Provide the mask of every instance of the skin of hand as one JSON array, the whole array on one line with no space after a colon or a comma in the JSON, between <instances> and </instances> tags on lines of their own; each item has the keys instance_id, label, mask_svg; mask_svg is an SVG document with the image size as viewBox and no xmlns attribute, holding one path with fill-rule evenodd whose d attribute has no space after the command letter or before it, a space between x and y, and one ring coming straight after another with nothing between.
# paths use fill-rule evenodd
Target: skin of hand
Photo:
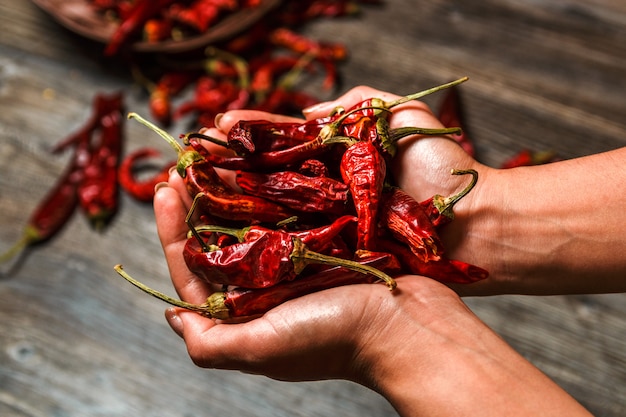
<instances>
[{"instance_id":1,"label":"skin of hand","mask_svg":"<svg viewBox=\"0 0 626 417\"><path fill-rule=\"evenodd\" d=\"M453 290L433 280L417 276L398 277L398 289L392 293L383 285L367 284L335 288L291 300L252 320L230 323L204 318L194 313L174 308L166 310L166 317L172 328L185 340L192 362L202 367L237 370L289 381L332 379L347 379L371 388L386 397L401 415L589 415L583 408L538 370L515 352L472 313ZM214 289L187 270L182 254L187 232L184 219L191 202L181 178L173 171L167 186L159 186L154 201L157 227L175 289L183 300L200 305ZM398 177L399 183L416 195L422 191L425 197L446 187L451 194L463 184L457 178L449 178L449 162L442 156L454 153L454 164L466 168L480 166L448 139L428 139L404 145L403 156L413 151L414 146L429 143L429 155L413 174ZM436 120L422 103L405 104L407 110L398 110L394 116L418 117L425 127L438 127ZM260 114L230 111L220 118L218 125L224 131L237 120L259 118ZM363 88L350 91L341 103L347 107L359 97L368 98L374 90ZM417 176L432 187L427 191L411 185ZM442 166L442 172L422 176L433 166ZM408 158L403 158L397 174L407 168ZM218 130L209 130L210 135L219 135ZM265 114L264 118L277 117ZM402 123L400 118L392 123Z\"/></svg>"}]
</instances>

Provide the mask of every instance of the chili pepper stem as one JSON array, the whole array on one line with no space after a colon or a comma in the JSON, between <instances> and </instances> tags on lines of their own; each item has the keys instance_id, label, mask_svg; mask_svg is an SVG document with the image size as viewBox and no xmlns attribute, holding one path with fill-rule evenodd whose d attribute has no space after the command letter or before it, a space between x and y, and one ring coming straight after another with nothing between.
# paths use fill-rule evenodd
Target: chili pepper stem
<instances>
[{"instance_id":1,"label":"chili pepper stem","mask_svg":"<svg viewBox=\"0 0 626 417\"><path fill-rule=\"evenodd\" d=\"M178 156L177 171L182 178L185 178L186 174L186 168L195 161L202 160L203 158L198 152L191 150L186 150L177 142L175 138L165 131L136 113L132 112L127 115L128 119L135 119L142 124L152 130L168 142L173 149L177 152Z\"/></svg>"},{"instance_id":2,"label":"chili pepper stem","mask_svg":"<svg viewBox=\"0 0 626 417\"><path fill-rule=\"evenodd\" d=\"M433 87L429 89L425 90L409 95L400 98L394 101L388 102L385 103L385 107L389 109L398 105L403 104L410 101L415 100L434 93L457 85L466 81L470 78L466 76L448 83Z\"/></svg>"},{"instance_id":3,"label":"chili pepper stem","mask_svg":"<svg viewBox=\"0 0 626 417\"><path fill-rule=\"evenodd\" d=\"M114 268L117 273L127 281L144 292L169 304L177 307L192 311L209 318L219 317L221 311L226 308L223 304L218 301L221 294L223 299L223 293L215 292L208 297L206 303L201 305L188 303L178 299L169 296L159 291L155 290L136 280L123 270L122 265L118 264Z\"/></svg>"},{"instance_id":4,"label":"chili pepper stem","mask_svg":"<svg viewBox=\"0 0 626 417\"><path fill-rule=\"evenodd\" d=\"M378 269L349 260L322 254L309 250L304 244L300 238L293 237L294 249L290 257L294 265L295 272L298 274L309 264L322 264L335 266L339 266L365 274L370 274L377 277L386 283L390 291L394 290L397 285L395 280L391 277Z\"/></svg>"},{"instance_id":5,"label":"chili pepper stem","mask_svg":"<svg viewBox=\"0 0 626 417\"><path fill-rule=\"evenodd\" d=\"M390 130L389 134L389 138L391 142L395 142L402 138L412 135L426 135L431 136L438 135L457 134L461 134L463 130L459 127L443 128L431 128L409 127L401 127Z\"/></svg>"},{"instance_id":6,"label":"chili pepper stem","mask_svg":"<svg viewBox=\"0 0 626 417\"><path fill-rule=\"evenodd\" d=\"M228 142L218 139L214 137L197 132L191 132L193 133L188 133L183 136L183 141L186 145L190 144L189 139L196 139L205 140L223 147L228 149Z\"/></svg>"},{"instance_id":7,"label":"chili pepper stem","mask_svg":"<svg viewBox=\"0 0 626 417\"><path fill-rule=\"evenodd\" d=\"M35 228L27 227L24 232L20 239L11 246L7 251L0 255L0 263L4 263L15 257L27 247L35 242L39 241L39 235Z\"/></svg>"},{"instance_id":8,"label":"chili pepper stem","mask_svg":"<svg viewBox=\"0 0 626 417\"><path fill-rule=\"evenodd\" d=\"M461 191L449 197L444 197L440 195L435 195L432 200L433 204L442 215L452 218L454 215L452 211L455 204L469 193L473 189L476 184L478 179L478 175L477 171L470 169L465 170L451 169L451 175L472 175L472 179L468 185Z\"/></svg>"}]
</instances>

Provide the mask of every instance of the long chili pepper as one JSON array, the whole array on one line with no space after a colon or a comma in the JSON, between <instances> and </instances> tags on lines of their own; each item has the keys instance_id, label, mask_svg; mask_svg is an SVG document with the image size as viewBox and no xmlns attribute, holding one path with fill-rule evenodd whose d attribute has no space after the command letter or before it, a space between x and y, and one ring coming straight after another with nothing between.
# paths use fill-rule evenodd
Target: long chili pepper
<instances>
[{"instance_id":1,"label":"long chili pepper","mask_svg":"<svg viewBox=\"0 0 626 417\"><path fill-rule=\"evenodd\" d=\"M478 172L472 169L464 170L453 169L451 172L452 175L472 175L472 180L465 188L456 194L447 197L437 194L425 200L420 202L420 204L433 225L435 227L440 227L452 221L455 216L453 209L454 205L469 193L473 189L477 182L478 178Z\"/></svg>"},{"instance_id":2,"label":"long chili pepper","mask_svg":"<svg viewBox=\"0 0 626 417\"><path fill-rule=\"evenodd\" d=\"M277 222L289 217L293 214L285 207L257 197L244 195L237 192L218 175L211 162L197 151L193 150L186 150L168 133L132 112L129 117L134 118L157 133L175 149L178 155L177 170L184 180L189 193L204 212L217 217L234 220L242 220L246 221L255 220L263 222Z\"/></svg>"},{"instance_id":3,"label":"long chili pepper","mask_svg":"<svg viewBox=\"0 0 626 417\"><path fill-rule=\"evenodd\" d=\"M123 126L122 107L104 116L100 123L100 142L92 154L91 159L84 171L84 177L79 186L78 193L80 206L92 226L97 230L102 230L117 212L119 196L118 167L121 156L123 140Z\"/></svg>"},{"instance_id":4,"label":"long chili pepper","mask_svg":"<svg viewBox=\"0 0 626 417\"><path fill-rule=\"evenodd\" d=\"M144 202L152 202L154 197L154 188L158 183L167 181L169 177L169 171L172 166L175 165L176 161L166 164L155 174L148 178L140 180L137 176L135 170L135 164L140 160L160 156L160 152L154 148L147 148L140 148L128 155L122 160L118 169L118 181L123 190L136 200Z\"/></svg>"},{"instance_id":5,"label":"long chili pepper","mask_svg":"<svg viewBox=\"0 0 626 417\"><path fill-rule=\"evenodd\" d=\"M269 34L269 39L272 44L284 47L295 52L302 54L306 54L313 53L316 57L328 59L334 61L340 61L346 59L348 54L345 46L338 43L318 42L305 37L286 27L282 27L274 30Z\"/></svg>"},{"instance_id":6,"label":"long chili pepper","mask_svg":"<svg viewBox=\"0 0 626 417\"><path fill-rule=\"evenodd\" d=\"M245 193L267 199L286 206L298 211L334 214L340 214L344 212L347 204L349 187L342 182L328 177L310 177L291 171L284 171L269 173L261 173L242 171L237 171L236 180L237 184Z\"/></svg>"},{"instance_id":7,"label":"long chili pepper","mask_svg":"<svg viewBox=\"0 0 626 417\"><path fill-rule=\"evenodd\" d=\"M407 244L415 255L423 262L436 261L442 258L444 249L434 226L426 213L418 202L400 188L392 187L383 194L380 209L380 223L391 232L396 239Z\"/></svg>"},{"instance_id":8,"label":"long chili pepper","mask_svg":"<svg viewBox=\"0 0 626 417\"><path fill-rule=\"evenodd\" d=\"M460 127L464 129L461 132L452 134L452 137L470 156L475 157L475 147L473 142L469 137L465 128L463 108L459 91L457 87L451 87L446 93L439 108L438 117L441 123L446 127Z\"/></svg>"},{"instance_id":9,"label":"long chili pepper","mask_svg":"<svg viewBox=\"0 0 626 417\"><path fill-rule=\"evenodd\" d=\"M335 287L363 283L373 283L378 279L370 275L364 275L357 271L338 266L323 270L305 278L280 283L272 287L256 289L236 288L211 294L203 305L190 304L170 297L160 292L154 290L135 280L123 270L122 265L116 265L115 269L119 275L143 291L172 305L196 312L205 317L223 319L260 315L289 300L309 294ZM398 262L392 254L373 253L358 260L358 264L393 274L397 273L399 267Z\"/></svg>"},{"instance_id":10,"label":"long chili pepper","mask_svg":"<svg viewBox=\"0 0 626 417\"><path fill-rule=\"evenodd\" d=\"M188 269L199 277L211 283L218 284L239 286L249 288L264 288L272 286L282 281L290 281L296 278L308 264L319 264L345 267L366 274L370 274L385 282L391 290L395 289L396 283L392 278L383 272L376 269L367 267L351 260L329 256L310 250L299 237L295 236L291 233L280 230L263 230L255 229L252 234L252 239L214 250L204 251L202 246L195 237L188 237L183 253ZM216 227L221 232L226 232L224 228ZM207 231L207 225L202 229Z\"/></svg>"},{"instance_id":11,"label":"long chili pepper","mask_svg":"<svg viewBox=\"0 0 626 417\"><path fill-rule=\"evenodd\" d=\"M382 156L370 141L358 141L352 145L344 152L340 166L341 176L350 189L350 193L357 213L358 223L357 249L373 250L374 242L377 232L377 223L380 200L386 175L386 163Z\"/></svg>"},{"instance_id":12,"label":"long chili pepper","mask_svg":"<svg viewBox=\"0 0 626 417\"><path fill-rule=\"evenodd\" d=\"M55 184L38 204L30 216L21 237L10 249L0 256L0 263L4 263L26 248L47 241L52 238L63 228L78 207L78 186L84 175L84 163L89 160L88 137L84 131L85 140L77 141L70 164L62 175L57 179Z\"/></svg>"},{"instance_id":13,"label":"long chili pepper","mask_svg":"<svg viewBox=\"0 0 626 417\"><path fill-rule=\"evenodd\" d=\"M447 283L470 284L488 278L489 274L486 270L477 266L457 260L449 259L445 257L435 260L431 260L426 262L414 254L408 246L394 240L386 239L379 242L380 246L384 248L398 258L406 272L431 278L441 282Z\"/></svg>"}]
</instances>

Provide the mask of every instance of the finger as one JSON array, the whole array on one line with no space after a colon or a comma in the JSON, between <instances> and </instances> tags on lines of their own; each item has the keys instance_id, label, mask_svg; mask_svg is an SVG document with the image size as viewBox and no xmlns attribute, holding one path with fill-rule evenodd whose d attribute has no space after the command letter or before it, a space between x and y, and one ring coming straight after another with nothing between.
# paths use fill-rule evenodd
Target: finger
<instances>
[{"instance_id":1,"label":"finger","mask_svg":"<svg viewBox=\"0 0 626 417\"><path fill-rule=\"evenodd\" d=\"M185 223L186 211L185 203L181 199L181 194L174 187L162 186L157 189L154 198L154 209L158 235L164 252L172 282L178 294L183 300L193 303L202 303L210 293L209 286L193 274L188 269L183 256L183 252L187 237L187 227Z\"/></svg>"},{"instance_id":2,"label":"finger","mask_svg":"<svg viewBox=\"0 0 626 417\"><path fill-rule=\"evenodd\" d=\"M302 119L293 117L275 114L266 112L249 110L232 110L222 114L221 117L217 118L215 122L216 126L221 132L226 133L231 129L233 125L241 120L267 120L271 122L302 122Z\"/></svg>"}]
</instances>

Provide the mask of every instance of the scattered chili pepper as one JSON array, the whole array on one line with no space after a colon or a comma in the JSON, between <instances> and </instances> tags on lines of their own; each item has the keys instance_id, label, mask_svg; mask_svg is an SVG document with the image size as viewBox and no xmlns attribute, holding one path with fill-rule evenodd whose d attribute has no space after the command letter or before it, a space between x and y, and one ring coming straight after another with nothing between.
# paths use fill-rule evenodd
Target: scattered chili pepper
<instances>
[{"instance_id":1,"label":"scattered chili pepper","mask_svg":"<svg viewBox=\"0 0 626 417\"><path fill-rule=\"evenodd\" d=\"M83 163L89 159L89 151L87 147L88 142L81 140L74 150L74 154L69 165L61 176L56 181L54 185L43 199L38 204L31 215L25 227L21 238L6 252L0 256L0 263L6 262L28 247L45 242L54 237L67 223L78 206L78 186L83 178Z\"/></svg>"},{"instance_id":2,"label":"scattered chili pepper","mask_svg":"<svg viewBox=\"0 0 626 417\"><path fill-rule=\"evenodd\" d=\"M558 161L558 159L553 151L534 152L528 149L524 149L503 162L500 166L501 169L507 169L516 167L540 165Z\"/></svg>"},{"instance_id":3,"label":"scattered chili pepper","mask_svg":"<svg viewBox=\"0 0 626 417\"><path fill-rule=\"evenodd\" d=\"M152 202L154 197L154 189L157 184L168 180L170 168L175 165L176 161L166 164L155 174L149 178L141 180L137 178L135 164L140 160L153 157L159 157L160 153L157 149L145 147L147 148L140 148L125 157L120 164L118 171L119 183L123 190L135 199L144 202Z\"/></svg>"},{"instance_id":4,"label":"scattered chili pepper","mask_svg":"<svg viewBox=\"0 0 626 417\"><path fill-rule=\"evenodd\" d=\"M84 177L79 186L78 192L80 205L92 226L97 230L102 230L117 212L119 195L117 170L121 156L123 141L123 124L122 107L102 117L100 124L100 142L97 147L92 153L91 159L84 170Z\"/></svg>"}]
</instances>

